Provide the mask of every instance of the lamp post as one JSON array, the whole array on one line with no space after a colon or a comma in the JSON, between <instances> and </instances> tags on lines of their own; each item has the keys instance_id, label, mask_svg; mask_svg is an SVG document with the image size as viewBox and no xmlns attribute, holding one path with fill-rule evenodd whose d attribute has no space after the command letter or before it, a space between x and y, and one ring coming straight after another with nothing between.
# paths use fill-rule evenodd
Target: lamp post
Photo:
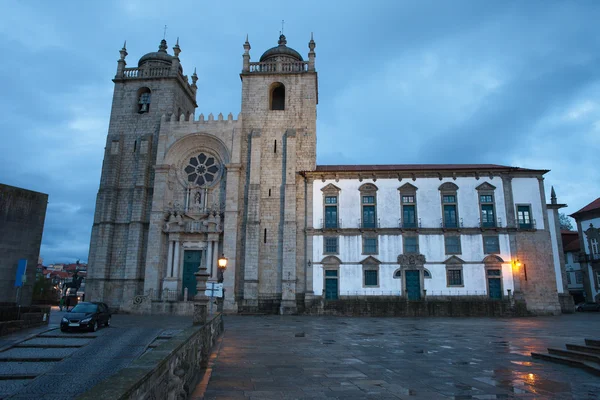
<instances>
[{"instance_id":1,"label":"lamp post","mask_svg":"<svg viewBox=\"0 0 600 400\"><path fill-rule=\"evenodd\" d=\"M222 254L220 258L219 256L218 263L218 273L219 271L218 281L219 283L223 283L224 279L224 273L227 267L228 259Z\"/></svg>"}]
</instances>

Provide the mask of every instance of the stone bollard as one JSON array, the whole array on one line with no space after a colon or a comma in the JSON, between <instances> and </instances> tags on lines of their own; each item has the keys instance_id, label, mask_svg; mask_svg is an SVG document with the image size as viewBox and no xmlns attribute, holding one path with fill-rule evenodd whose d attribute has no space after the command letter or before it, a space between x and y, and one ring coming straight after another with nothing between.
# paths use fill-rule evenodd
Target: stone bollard
<instances>
[{"instance_id":1,"label":"stone bollard","mask_svg":"<svg viewBox=\"0 0 600 400\"><path fill-rule=\"evenodd\" d=\"M201 325L205 324L207 320L208 310L208 302L209 300L205 293L206 291L206 284L207 280L210 275L205 268L200 268L198 272L195 273L197 284L196 288L197 292L194 298L194 306L193 325Z\"/></svg>"}]
</instances>

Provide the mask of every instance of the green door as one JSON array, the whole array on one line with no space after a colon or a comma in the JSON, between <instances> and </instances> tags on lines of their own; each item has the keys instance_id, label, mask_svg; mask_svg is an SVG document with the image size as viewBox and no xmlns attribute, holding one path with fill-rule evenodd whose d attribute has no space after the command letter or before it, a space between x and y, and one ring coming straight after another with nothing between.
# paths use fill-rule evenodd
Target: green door
<instances>
[{"instance_id":1,"label":"green door","mask_svg":"<svg viewBox=\"0 0 600 400\"><path fill-rule=\"evenodd\" d=\"M325 299L336 300L338 299L338 274L337 270L325 270Z\"/></svg>"},{"instance_id":2,"label":"green door","mask_svg":"<svg viewBox=\"0 0 600 400\"><path fill-rule=\"evenodd\" d=\"M420 300L421 296L420 279L420 272L417 270L406 270L405 273L406 284L406 288L408 295L408 300Z\"/></svg>"},{"instance_id":3,"label":"green door","mask_svg":"<svg viewBox=\"0 0 600 400\"><path fill-rule=\"evenodd\" d=\"M498 300L502 298L501 282L499 278L496 278L488 277L489 295L490 299L498 299Z\"/></svg>"},{"instance_id":4,"label":"green door","mask_svg":"<svg viewBox=\"0 0 600 400\"><path fill-rule=\"evenodd\" d=\"M186 250L184 253L183 273L182 282L183 280L182 291L182 295L185 288L188 288L188 299L192 298L197 294L196 285L197 284L195 274L198 270L201 263L202 250Z\"/></svg>"}]
</instances>

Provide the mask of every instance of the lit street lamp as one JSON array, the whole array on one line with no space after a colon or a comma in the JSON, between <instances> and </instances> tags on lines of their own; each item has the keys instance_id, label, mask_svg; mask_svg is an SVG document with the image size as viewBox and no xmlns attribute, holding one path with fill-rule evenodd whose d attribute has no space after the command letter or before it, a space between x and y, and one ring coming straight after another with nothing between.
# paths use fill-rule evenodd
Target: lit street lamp
<instances>
[{"instance_id":1,"label":"lit street lamp","mask_svg":"<svg viewBox=\"0 0 600 400\"><path fill-rule=\"evenodd\" d=\"M228 259L222 254L220 258L218 260L218 269L219 273L218 280L219 283L222 283L224 279L224 273L227 267L227 265Z\"/></svg>"}]
</instances>

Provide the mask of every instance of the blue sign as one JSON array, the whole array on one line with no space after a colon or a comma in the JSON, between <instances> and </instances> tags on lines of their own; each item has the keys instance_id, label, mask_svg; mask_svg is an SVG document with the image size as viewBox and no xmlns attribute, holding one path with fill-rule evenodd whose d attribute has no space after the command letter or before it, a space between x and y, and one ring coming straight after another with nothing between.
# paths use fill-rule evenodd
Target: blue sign
<instances>
[{"instance_id":1,"label":"blue sign","mask_svg":"<svg viewBox=\"0 0 600 400\"><path fill-rule=\"evenodd\" d=\"M25 274L27 265L27 259L19 259L16 275L15 283L15 287L22 287L23 285L23 278Z\"/></svg>"}]
</instances>

